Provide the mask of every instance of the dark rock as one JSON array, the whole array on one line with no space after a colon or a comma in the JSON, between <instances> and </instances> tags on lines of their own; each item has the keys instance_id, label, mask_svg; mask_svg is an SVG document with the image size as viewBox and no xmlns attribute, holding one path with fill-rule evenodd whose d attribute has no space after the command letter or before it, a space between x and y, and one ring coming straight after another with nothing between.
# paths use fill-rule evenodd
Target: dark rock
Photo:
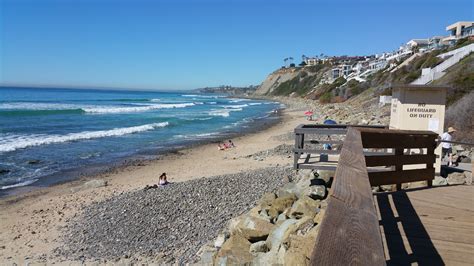
<instances>
[{"instance_id":1,"label":"dark rock","mask_svg":"<svg viewBox=\"0 0 474 266\"><path fill-rule=\"evenodd\" d=\"M10 171L11 170L7 169L0 168L0 174L6 174L10 172Z\"/></svg>"},{"instance_id":2,"label":"dark rock","mask_svg":"<svg viewBox=\"0 0 474 266\"><path fill-rule=\"evenodd\" d=\"M36 164L40 163L40 160L34 159L36 160L30 160L26 162L29 164Z\"/></svg>"}]
</instances>

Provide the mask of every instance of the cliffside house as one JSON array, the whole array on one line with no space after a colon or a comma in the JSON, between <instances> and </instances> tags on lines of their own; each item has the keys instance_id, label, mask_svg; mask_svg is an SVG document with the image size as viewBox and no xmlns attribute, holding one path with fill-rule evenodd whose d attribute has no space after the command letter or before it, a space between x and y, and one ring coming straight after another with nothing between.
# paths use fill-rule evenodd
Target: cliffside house
<instances>
[{"instance_id":1,"label":"cliffside house","mask_svg":"<svg viewBox=\"0 0 474 266\"><path fill-rule=\"evenodd\" d=\"M455 23L454 23L446 27L446 31L450 32L450 36L447 37L442 40L443 42L451 45L455 43L458 39L474 36L474 22L472 21L460 21Z\"/></svg>"}]
</instances>

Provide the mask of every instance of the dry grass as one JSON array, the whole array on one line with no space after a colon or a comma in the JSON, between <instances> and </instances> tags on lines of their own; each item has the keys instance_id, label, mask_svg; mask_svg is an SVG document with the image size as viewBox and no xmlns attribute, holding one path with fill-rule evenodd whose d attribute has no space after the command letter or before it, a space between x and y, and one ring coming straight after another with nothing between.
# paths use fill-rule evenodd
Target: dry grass
<instances>
[{"instance_id":1,"label":"dry grass","mask_svg":"<svg viewBox=\"0 0 474 266\"><path fill-rule=\"evenodd\" d=\"M446 127L453 126L459 131L456 134L456 140L474 143L474 90L469 93L456 102L449 107L446 112L445 123Z\"/></svg>"}]
</instances>

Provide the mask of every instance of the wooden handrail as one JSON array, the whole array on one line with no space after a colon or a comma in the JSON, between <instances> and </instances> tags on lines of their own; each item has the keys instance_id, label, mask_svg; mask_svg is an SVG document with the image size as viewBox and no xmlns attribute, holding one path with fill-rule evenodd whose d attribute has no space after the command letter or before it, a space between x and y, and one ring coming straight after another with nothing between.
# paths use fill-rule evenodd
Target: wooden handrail
<instances>
[{"instance_id":1,"label":"wooden handrail","mask_svg":"<svg viewBox=\"0 0 474 266\"><path fill-rule=\"evenodd\" d=\"M428 131L415 131L359 128L351 127L348 131L340 155L332 187L328 197L328 206L320 227L311 258L311 265L386 265L377 213L373 198L371 186L386 184L397 184L397 188L401 188L401 183L426 180L430 183L434 176L433 164L435 159L434 151L438 134ZM392 148L395 154L375 155L370 156L363 153L365 148ZM367 166L393 166L394 171L378 170L369 172ZM404 154L404 149L427 150L422 154ZM403 165L424 164L426 168L410 169L403 169Z\"/></svg>"},{"instance_id":2,"label":"wooden handrail","mask_svg":"<svg viewBox=\"0 0 474 266\"><path fill-rule=\"evenodd\" d=\"M361 132L354 128L350 128L344 142L336 172L332 190L328 198L328 207L320 227L311 259L311 265L385 265L385 260L380 231L367 170L363 150Z\"/></svg>"}]
</instances>

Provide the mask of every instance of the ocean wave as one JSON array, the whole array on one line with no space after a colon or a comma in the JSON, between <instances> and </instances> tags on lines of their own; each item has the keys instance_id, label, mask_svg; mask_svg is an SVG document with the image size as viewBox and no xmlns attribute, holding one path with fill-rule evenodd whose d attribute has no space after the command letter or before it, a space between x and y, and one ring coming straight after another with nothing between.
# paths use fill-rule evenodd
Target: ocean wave
<instances>
[{"instance_id":1,"label":"ocean wave","mask_svg":"<svg viewBox=\"0 0 474 266\"><path fill-rule=\"evenodd\" d=\"M120 113L141 112L160 109L181 108L189 107L197 104L193 103L174 103L152 104L135 104L132 106L111 106L101 105L97 106L93 105L85 105L64 104L42 103L5 103L0 105L0 112L11 112L20 110L25 111L35 111L42 112L56 110L54 111L73 112L100 113Z\"/></svg>"},{"instance_id":2,"label":"ocean wave","mask_svg":"<svg viewBox=\"0 0 474 266\"><path fill-rule=\"evenodd\" d=\"M29 180L28 180L13 184L9 185L5 185L0 187L0 190L4 190L12 188L25 186L30 185L39 180L37 179L31 179Z\"/></svg>"},{"instance_id":3,"label":"ocean wave","mask_svg":"<svg viewBox=\"0 0 474 266\"><path fill-rule=\"evenodd\" d=\"M239 105L229 105L223 106L221 107L227 108L240 109L238 108L248 107L248 105L246 104L243 104Z\"/></svg>"},{"instance_id":4,"label":"ocean wave","mask_svg":"<svg viewBox=\"0 0 474 266\"><path fill-rule=\"evenodd\" d=\"M180 96L185 97L202 98L215 99L219 98L223 98L225 96L215 96L205 95L189 94L184 94L186 95L182 95Z\"/></svg>"},{"instance_id":5,"label":"ocean wave","mask_svg":"<svg viewBox=\"0 0 474 266\"><path fill-rule=\"evenodd\" d=\"M212 116L217 116L228 117L230 116L230 112L240 111L244 110L241 108L237 108L233 109L228 109L212 110L209 112L207 113Z\"/></svg>"},{"instance_id":6,"label":"ocean wave","mask_svg":"<svg viewBox=\"0 0 474 266\"><path fill-rule=\"evenodd\" d=\"M259 102L255 103L248 103L248 105L252 106L261 105L263 104Z\"/></svg>"},{"instance_id":7,"label":"ocean wave","mask_svg":"<svg viewBox=\"0 0 474 266\"><path fill-rule=\"evenodd\" d=\"M123 113L138 112L142 112L151 110L162 109L181 108L193 106L196 105L193 103L181 103L177 104L157 104L140 106L126 107L101 107L81 108L87 113Z\"/></svg>"},{"instance_id":8,"label":"ocean wave","mask_svg":"<svg viewBox=\"0 0 474 266\"><path fill-rule=\"evenodd\" d=\"M119 136L152 130L168 126L169 122L163 122L159 123L156 123L130 127L120 128L115 128L110 130L92 131L87 131L62 135L47 135L43 134L25 135L8 135L0 137L0 152L7 152L34 146L82 140L93 139L98 138Z\"/></svg>"}]
</instances>

